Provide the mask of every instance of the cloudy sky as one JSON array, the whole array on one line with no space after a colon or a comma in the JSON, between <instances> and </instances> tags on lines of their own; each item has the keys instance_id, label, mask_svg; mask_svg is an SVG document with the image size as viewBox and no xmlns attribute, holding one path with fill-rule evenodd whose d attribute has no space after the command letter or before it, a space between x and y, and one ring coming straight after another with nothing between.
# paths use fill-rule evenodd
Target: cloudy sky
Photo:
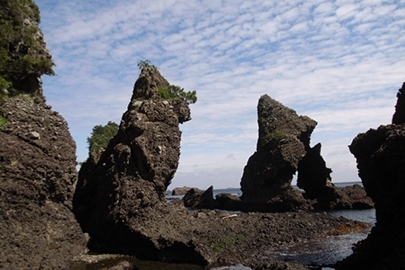
<instances>
[{"instance_id":1,"label":"cloudy sky","mask_svg":"<svg viewBox=\"0 0 405 270\"><path fill-rule=\"evenodd\" d=\"M355 159L350 153L347 147L358 133L390 123L396 100L396 93L405 79L405 1L361 0L314 1L178 0L158 0L148 1L126 0L63 1L35 0L41 11L41 27L56 65L57 77L43 77L45 94L49 104L66 118L77 145L78 161L87 159L87 139L94 125L106 124L110 120L119 123L130 99L133 85L139 74L137 64L138 60L150 60L171 84L179 85L188 90L197 90L198 102L191 106L192 120L181 125L182 139L180 165L170 188L184 185L205 188L213 184L215 188L238 187L246 162L255 150L257 138L257 101L261 95L267 94L302 115L306 115L319 122L312 136L312 145L322 142L322 153L328 166L333 169L332 182L358 181Z\"/></svg>"}]
</instances>

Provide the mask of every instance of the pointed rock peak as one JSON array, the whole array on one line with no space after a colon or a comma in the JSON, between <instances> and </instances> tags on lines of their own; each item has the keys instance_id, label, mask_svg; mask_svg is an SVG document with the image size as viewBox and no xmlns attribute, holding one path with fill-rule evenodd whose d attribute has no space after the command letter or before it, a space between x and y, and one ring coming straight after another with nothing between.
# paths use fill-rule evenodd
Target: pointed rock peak
<instances>
[{"instance_id":1,"label":"pointed rock peak","mask_svg":"<svg viewBox=\"0 0 405 270\"><path fill-rule=\"evenodd\" d=\"M134 86L132 99L149 99L159 96L159 90L163 89L167 89L170 85L166 79L161 75L159 71L155 66L151 68L142 68L141 72Z\"/></svg>"},{"instance_id":2,"label":"pointed rock peak","mask_svg":"<svg viewBox=\"0 0 405 270\"><path fill-rule=\"evenodd\" d=\"M292 137L302 141L305 145L309 145L310 135L317 124L317 122L306 116L299 116L294 110L287 107L267 95L263 95L259 100L257 109L258 113L259 137L257 145L257 149L258 149L270 142L275 140L278 141Z\"/></svg>"},{"instance_id":3,"label":"pointed rock peak","mask_svg":"<svg viewBox=\"0 0 405 270\"><path fill-rule=\"evenodd\" d=\"M404 124L405 122L405 82L404 82L401 89L398 90L397 97L397 102L395 107L396 109L394 115L393 114L392 124Z\"/></svg>"}]
</instances>

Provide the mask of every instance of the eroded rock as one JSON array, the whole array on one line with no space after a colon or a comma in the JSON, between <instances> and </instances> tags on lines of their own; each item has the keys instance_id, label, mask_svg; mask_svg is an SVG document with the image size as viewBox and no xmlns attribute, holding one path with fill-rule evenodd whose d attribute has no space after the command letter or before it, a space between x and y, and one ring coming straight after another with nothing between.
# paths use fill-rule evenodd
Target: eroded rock
<instances>
[{"instance_id":1,"label":"eroded rock","mask_svg":"<svg viewBox=\"0 0 405 270\"><path fill-rule=\"evenodd\" d=\"M310 136L317 123L313 120L306 116L298 116L296 112L286 107L280 103L266 95L259 98L258 109L258 115L259 135L256 152L250 157L244 171L241 182L241 187L243 194L241 198L245 205L251 205L252 209L267 209L272 212L271 202L276 202L275 210L279 208L279 197L285 197L292 198L296 202L289 205L295 209L288 209L293 210L305 205L305 201L300 192L291 188L292 175L297 171L299 163L306 154L306 145L309 145Z\"/></svg>"},{"instance_id":2,"label":"eroded rock","mask_svg":"<svg viewBox=\"0 0 405 270\"><path fill-rule=\"evenodd\" d=\"M371 129L365 133L357 135L349 147L352 154L356 157L359 174L367 194L371 197L375 204L377 222L367 239L362 242L355 250L354 254L338 265L336 269L400 269L405 267L405 259L403 255L405 236L402 232L405 225L405 198L403 195L405 191L405 123L400 119L405 119L402 94L404 86L397 95L398 99L396 110L393 119L393 124L380 126L378 129Z\"/></svg>"},{"instance_id":3,"label":"eroded rock","mask_svg":"<svg viewBox=\"0 0 405 270\"><path fill-rule=\"evenodd\" d=\"M53 111L40 99L18 96L8 98L1 101L0 114L7 118L8 122L0 130L0 227L0 268L9 269L69 269L69 261L75 256L84 252L86 241L72 212L72 200L74 187L77 177L76 165L75 144L69 132L66 121L58 113ZM31 136L35 129L38 136Z\"/></svg>"}]
</instances>

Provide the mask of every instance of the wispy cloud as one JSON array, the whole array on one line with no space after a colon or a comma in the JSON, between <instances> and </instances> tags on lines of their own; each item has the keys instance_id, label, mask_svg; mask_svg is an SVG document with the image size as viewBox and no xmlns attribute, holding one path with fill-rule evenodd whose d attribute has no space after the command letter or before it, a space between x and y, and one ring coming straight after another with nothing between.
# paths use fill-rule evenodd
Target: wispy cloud
<instances>
[{"instance_id":1,"label":"wispy cloud","mask_svg":"<svg viewBox=\"0 0 405 270\"><path fill-rule=\"evenodd\" d=\"M148 58L172 84L182 85L186 90L197 89L199 101L191 107L193 120L182 125L182 153L178 173L172 185L190 185L223 187L238 186L243 168L256 146L257 134L256 106L258 98L266 93L300 113L319 121L312 138L313 143L322 142L326 163L334 170L333 181L351 181L357 179L354 159L348 151L347 146L356 134L390 121L394 108L396 91L404 80L405 52L405 5L404 1L354 0L320 1L212 1L186 0L168 1L158 0L153 2L121 0L115 1L98 0L89 2L73 0L65 2L37 0L42 16L41 26L56 63L57 77L44 78L44 87L48 102L66 118L78 147L78 158L83 161L87 155L86 139L94 125L106 123L110 120L118 122L130 99L133 84L138 75L137 62Z\"/></svg>"}]
</instances>

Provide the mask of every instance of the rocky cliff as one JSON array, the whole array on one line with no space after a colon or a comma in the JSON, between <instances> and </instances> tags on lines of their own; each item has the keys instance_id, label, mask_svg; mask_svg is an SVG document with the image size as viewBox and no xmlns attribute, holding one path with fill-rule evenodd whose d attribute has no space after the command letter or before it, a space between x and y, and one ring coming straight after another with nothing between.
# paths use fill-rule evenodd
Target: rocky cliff
<instances>
[{"instance_id":1,"label":"rocky cliff","mask_svg":"<svg viewBox=\"0 0 405 270\"><path fill-rule=\"evenodd\" d=\"M75 145L64 118L54 111L45 103L42 88L40 76L45 73L49 73L51 69L46 69L42 66L30 65L31 60L41 65L47 62L52 67L51 58L47 49L41 32L38 28L39 14L37 6L31 1L1 1L0 31L9 30L10 21L21 22L13 29L19 32L17 40L11 32L6 36L1 36L0 44L2 56L0 67L0 194L0 269L69 269L71 259L85 250L85 240L80 228L72 212L72 201L74 186L77 179Z\"/></svg>"},{"instance_id":2,"label":"rocky cliff","mask_svg":"<svg viewBox=\"0 0 405 270\"><path fill-rule=\"evenodd\" d=\"M383 125L379 127L360 134L356 136L349 147L351 151L356 158L359 175L362 181L367 194L371 197L375 204L377 222L367 239L362 242L355 250L354 254L338 265L338 269L405 269L404 245L405 237L403 230L405 226L405 199L404 195L405 189L405 117L403 94L405 90L405 83L397 94L398 99L392 125Z\"/></svg>"}]
</instances>

